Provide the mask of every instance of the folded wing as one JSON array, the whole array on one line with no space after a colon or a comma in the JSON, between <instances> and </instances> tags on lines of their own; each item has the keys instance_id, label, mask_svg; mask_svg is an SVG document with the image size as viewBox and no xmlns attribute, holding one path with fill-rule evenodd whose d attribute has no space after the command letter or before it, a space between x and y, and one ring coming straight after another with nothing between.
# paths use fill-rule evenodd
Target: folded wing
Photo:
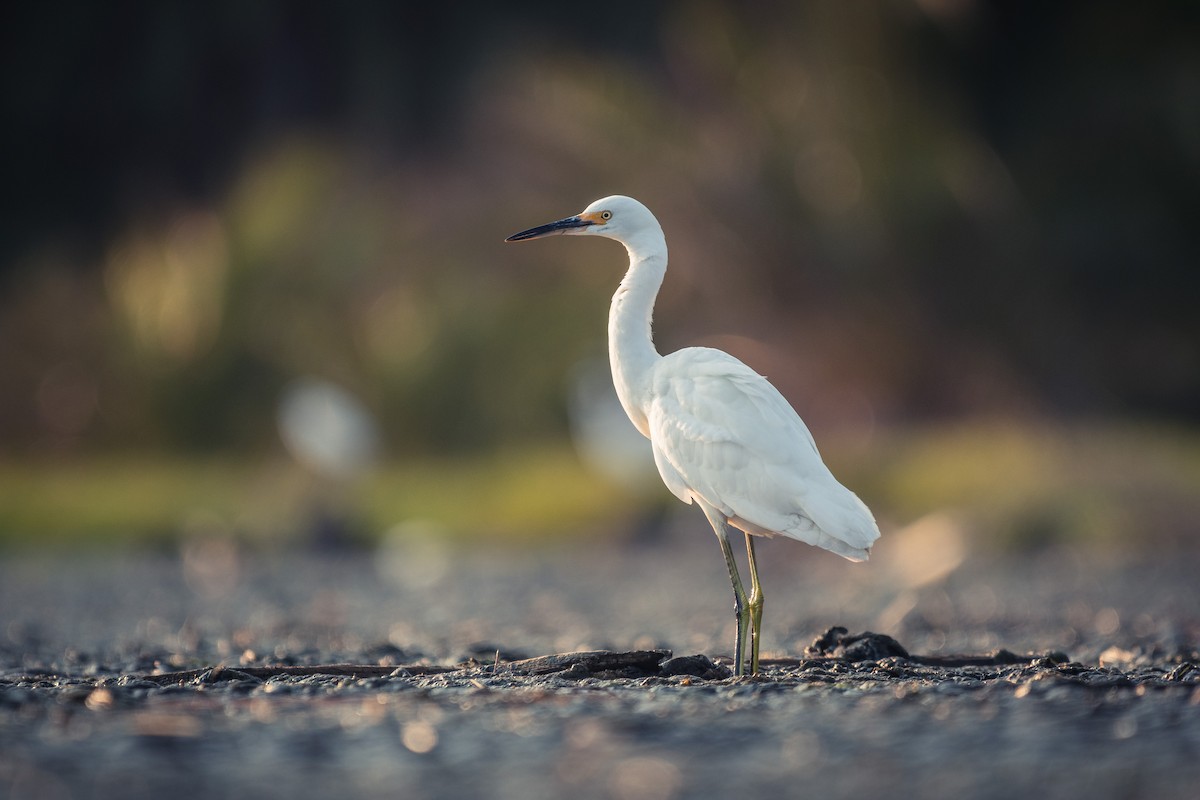
<instances>
[{"instance_id":1,"label":"folded wing","mask_svg":"<svg viewBox=\"0 0 1200 800\"><path fill-rule=\"evenodd\" d=\"M766 379L729 354L707 348L690 348L665 356L654 372L648 420L655 460L664 482L675 495L690 504L697 495L722 512L734 526L754 535L784 535L831 551L854 561L865 560L879 532L871 512L857 496L839 483L824 464L809 430L787 401Z\"/></svg>"}]
</instances>

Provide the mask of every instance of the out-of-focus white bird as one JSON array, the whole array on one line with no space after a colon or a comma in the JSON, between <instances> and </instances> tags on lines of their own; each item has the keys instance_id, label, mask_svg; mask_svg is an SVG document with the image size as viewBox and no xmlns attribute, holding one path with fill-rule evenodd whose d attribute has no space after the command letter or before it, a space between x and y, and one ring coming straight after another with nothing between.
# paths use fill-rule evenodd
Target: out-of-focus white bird
<instances>
[{"instance_id":1,"label":"out-of-focus white bird","mask_svg":"<svg viewBox=\"0 0 1200 800\"><path fill-rule=\"evenodd\" d=\"M619 241L628 250L630 266L613 298L609 318L609 353L613 380L620 402L635 427L650 440L657 469L670 491L685 502L699 504L718 537L734 589L737 624L735 673L744 675L747 635L750 643L750 673L758 672L763 596L757 572L753 536L782 535L830 550L852 561L864 561L880 532L868 507L835 479L823 462L809 430L784 397L768 381L733 356L712 348L686 348L662 357L654 347L651 332L652 310L667 268L667 248L660 224L643 204L626 196L611 196L593 202L580 214L516 233L505 241L520 241L556 234L597 235ZM746 596L728 538L731 525L745 533L751 581L750 596Z\"/></svg>"}]
</instances>

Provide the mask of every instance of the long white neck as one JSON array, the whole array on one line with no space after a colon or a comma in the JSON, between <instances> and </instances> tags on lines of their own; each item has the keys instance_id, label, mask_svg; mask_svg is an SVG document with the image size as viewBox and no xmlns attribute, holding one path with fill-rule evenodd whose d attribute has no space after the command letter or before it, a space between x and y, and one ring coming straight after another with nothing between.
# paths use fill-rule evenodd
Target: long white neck
<instances>
[{"instance_id":1,"label":"long white neck","mask_svg":"<svg viewBox=\"0 0 1200 800\"><path fill-rule=\"evenodd\" d=\"M646 402L649 395L651 374L655 365L661 358L653 343L651 325L654 302L664 279L667 263L667 250L662 231L657 228L640 232L636 240L624 242L630 256L630 266L612 299L608 326L610 362L615 389L622 406L636 428L649 437Z\"/></svg>"}]
</instances>

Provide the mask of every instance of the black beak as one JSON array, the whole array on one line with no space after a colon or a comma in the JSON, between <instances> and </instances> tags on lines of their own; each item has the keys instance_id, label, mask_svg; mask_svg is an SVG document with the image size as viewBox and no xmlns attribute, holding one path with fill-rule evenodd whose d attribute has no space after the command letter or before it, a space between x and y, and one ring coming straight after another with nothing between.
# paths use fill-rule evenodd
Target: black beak
<instances>
[{"instance_id":1,"label":"black beak","mask_svg":"<svg viewBox=\"0 0 1200 800\"><path fill-rule=\"evenodd\" d=\"M592 225L591 221L583 219L579 216L573 216L516 233L506 238L506 242L522 241L557 234L562 234L572 229L583 228Z\"/></svg>"}]
</instances>

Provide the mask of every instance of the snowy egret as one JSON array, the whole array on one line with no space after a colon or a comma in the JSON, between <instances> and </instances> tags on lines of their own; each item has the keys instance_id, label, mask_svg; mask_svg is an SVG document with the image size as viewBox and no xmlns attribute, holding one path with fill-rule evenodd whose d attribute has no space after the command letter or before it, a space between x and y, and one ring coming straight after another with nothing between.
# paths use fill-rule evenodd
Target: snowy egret
<instances>
[{"instance_id":1,"label":"snowy egret","mask_svg":"<svg viewBox=\"0 0 1200 800\"><path fill-rule=\"evenodd\" d=\"M653 214L641 203L626 196L611 196L595 201L579 214L514 234L505 241L522 241L555 234L598 235L624 244L631 263L611 303L608 328L610 365L619 401L633 424L650 441L657 469L669 490L685 503L699 505L718 537L733 587L737 620L735 673L744 675L746 642L749 636L751 674L758 671L763 595L758 575L753 537L781 535L827 549L852 561L865 561L879 532L871 512L857 496L838 482L823 462L809 430L788 402L766 379L729 354L710 348L686 348L662 357L652 342L651 322L654 303L665 276L668 252L663 231ZM745 534L751 582L750 595L745 592L728 538L732 526Z\"/></svg>"}]
</instances>

